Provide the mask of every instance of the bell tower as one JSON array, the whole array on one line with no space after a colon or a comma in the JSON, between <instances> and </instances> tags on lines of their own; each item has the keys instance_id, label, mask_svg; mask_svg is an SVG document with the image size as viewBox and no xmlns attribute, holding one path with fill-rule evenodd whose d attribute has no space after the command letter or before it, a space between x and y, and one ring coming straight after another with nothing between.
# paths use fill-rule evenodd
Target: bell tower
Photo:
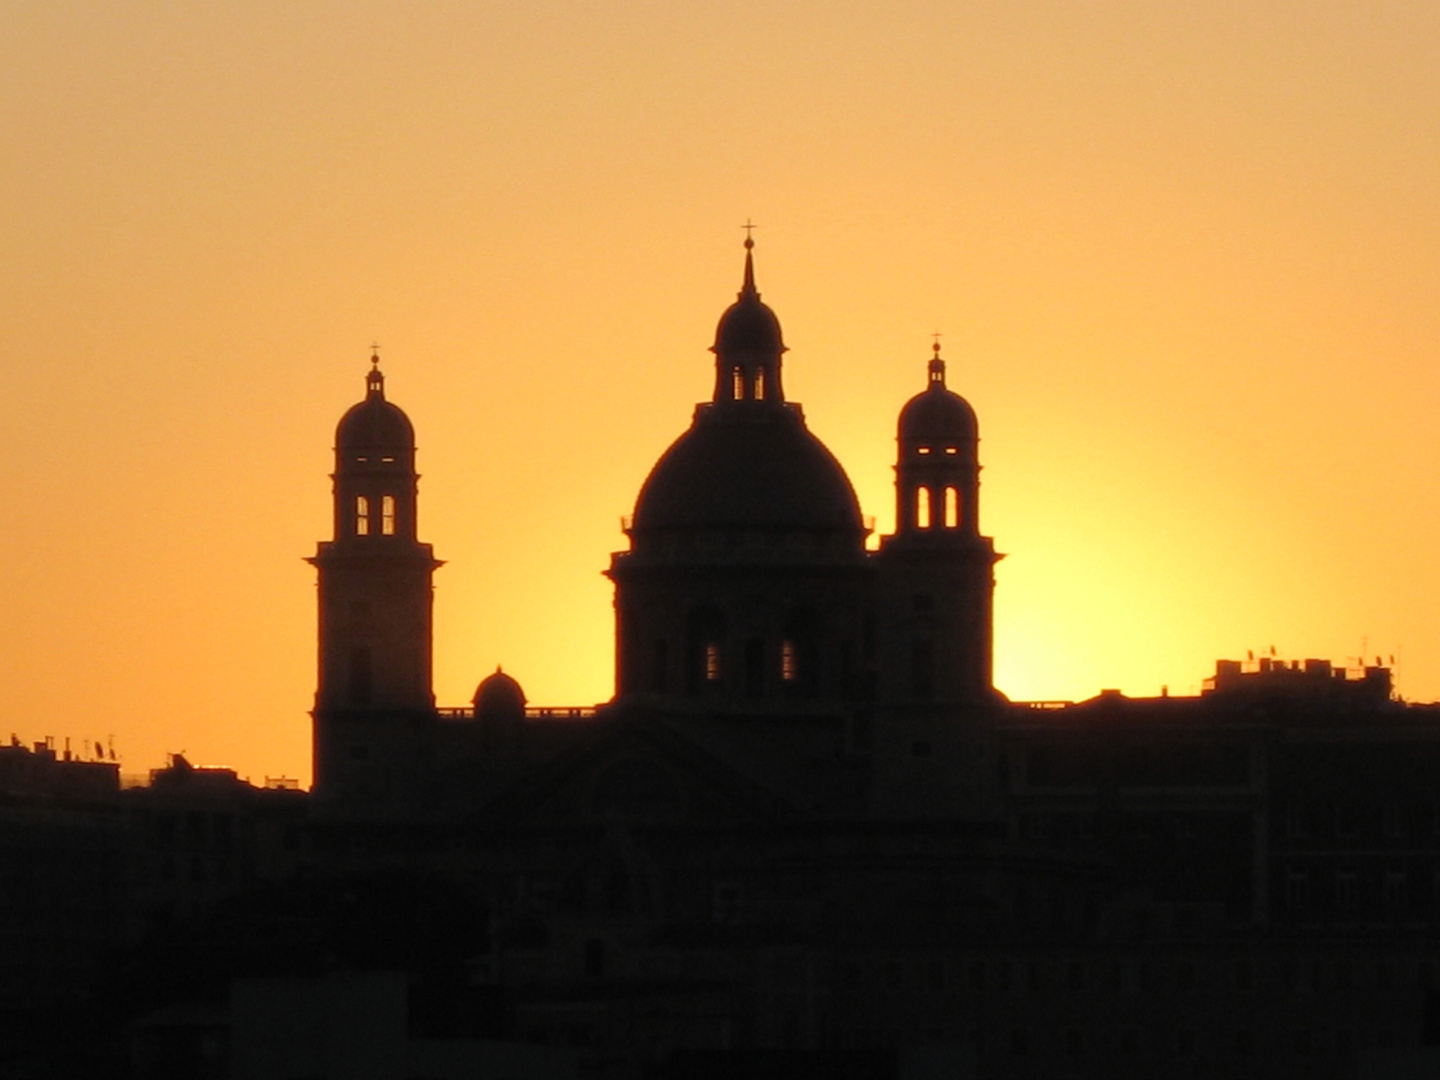
<instances>
[{"instance_id":1,"label":"bell tower","mask_svg":"<svg viewBox=\"0 0 1440 1080\"><path fill-rule=\"evenodd\" d=\"M403 773L418 744L418 731L435 712L432 685L432 574L439 565L430 546L417 540L417 483L414 429L404 412L386 399L378 355L372 355L364 399L346 412L336 430L332 539L320 542L311 562L318 570L319 628L318 676L314 716L314 785L321 795L353 795L376 785L382 773Z\"/></svg>"},{"instance_id":2,"label":"bell tower","mask_svg":"<svg viewBox=\"0 0 1440 1080\"><path fill-rule=\"evenodd\" d=\"M883 540L879 555L889 632L882 697L893 704L917 706L985 703L993 699L993 565L999 560L992 539L979 533L979 498L978 423L971 405L946 387L946 366L937 340L928 366L926 388L903 407L898 421L896 477L896 532Z\"/></svg>"}]
</instances>

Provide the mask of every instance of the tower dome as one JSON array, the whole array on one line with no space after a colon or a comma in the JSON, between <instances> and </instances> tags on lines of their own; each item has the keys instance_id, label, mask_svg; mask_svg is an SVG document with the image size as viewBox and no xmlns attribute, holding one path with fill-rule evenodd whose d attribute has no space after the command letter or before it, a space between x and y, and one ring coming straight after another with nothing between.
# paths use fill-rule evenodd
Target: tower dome
<instances>
[{"instance_id":1,"label":"tower dome","mask_svg":"<svg viewBox=\"0 0 1440 1080\"><path fill-rule=\"evenodd\" d=\"M364 450L394 450L413 453L415 444L414 427L404 411L384 398L384 375L380 371L378 354L372 354L371 361L372 367L366 378L366 397L347 411L341 418L336 431L336 452Z\"/></svg>"},{"instance_id":2,"label":"tower dome","mask_svg":"<svg viewBox=\"0 0 1440 1080\"><path fill-rule=\"evenodd\" d=\"M755 285L752 254L753 240L746 238L746 258L742 288L735 301L722 315L717 325L715 343L711 350L719 356L735 356L747 354L777 357L785 351L779 320L771 308L762 302Z\"/></svg>"},{"instance_id":3,"label":"tower dome","mask_svg":"<svg viewBox=\"0 0 1440 1080\"><path fill-rule=\"evenodd\" d=\"M939 454L949 448L956 448L961 454L969 447L971 454L978 439L978 424L975 412L966 400L946 387L945 363L939 356L939 342L933 346L933 356L929 363L927 388L909 400L899 414L898 437L902 447L927 448L934 447Z\"/></svg>"}]
</instances>

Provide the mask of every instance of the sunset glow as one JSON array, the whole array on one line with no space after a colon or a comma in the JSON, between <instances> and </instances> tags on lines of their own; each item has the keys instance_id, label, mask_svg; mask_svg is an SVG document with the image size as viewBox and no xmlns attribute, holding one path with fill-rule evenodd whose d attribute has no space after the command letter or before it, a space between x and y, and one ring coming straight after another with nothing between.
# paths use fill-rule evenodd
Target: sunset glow
<instances>
[{"instance_id":1,"label":"sunset glow","mask_svg":"<svg viewBox=\"0 0 1440 1080\"><path fill-rule=\"evenodd\" d=\"M0 10L0 157L4 485L0 737L113 742L128 773L159 766L170 751L250 775L308 778L316 645L314 571L302 561L328 533L335 421L361 396L373 340L390 395L418 429L421 536L447 564L436 573L435 682L441 705L464 703L498 662L538 705L594 705L612 693L611 584L601 575L649 468L711 391L714 323L740 286L742 223L754 217L758 287L785 327L785 392L847 469L866 514L892 529L895 414L923 385L932 332L939 330L951 386L976 407L982 439L981 529L997 543L996 684L1016 700L1196 692L1218 656L1394 660L1402 696L1440 699L1440 362L1440 6L1338 2L732 3L378 3L58 4L17 0Z\"/></svg>"}]
</instances>

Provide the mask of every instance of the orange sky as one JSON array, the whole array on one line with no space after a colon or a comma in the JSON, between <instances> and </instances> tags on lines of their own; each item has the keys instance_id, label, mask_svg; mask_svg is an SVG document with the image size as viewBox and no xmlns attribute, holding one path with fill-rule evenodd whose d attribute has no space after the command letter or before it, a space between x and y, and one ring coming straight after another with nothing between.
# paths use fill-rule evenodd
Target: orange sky
<instances>
[{"instance_id":1,"label":"orange sky","mask_svg":"<svg viewBox=\"0 0 1440 1080\"><path fill-rule=\"evenodd\" d=\"M540 704L595 703L611 691L610 593L601 573L647 469L709 392L713 323L739 286L741 222L756 219L758 284L786 327L786 389L851 473L865 511L890 528L894 413L921 386L931 330L942 330L952 381L982 418L982 526L1005 552L997 595L997 682L1018 699L1196 690L1216 658L1276 646L1284 657L1396 654L1405 697L1440 698L1440 426L1431 417L1440 398L1440 4L1375 0L1036 0L1027 3L771 2L100 3L11 0L0 8L0 338L7 359L0 414L5 526L0 532L0 736L114 739L127 771L145 771L174 750L251 775L309 776L308 715L314 679L314 571L301 561L328 529L330 448L335 420L360 395L370 342L380 341L389 390L419 428L423 535L449 563L437 574L437 693L456 704L500 661Z\"/></svg>"}]
</instances>

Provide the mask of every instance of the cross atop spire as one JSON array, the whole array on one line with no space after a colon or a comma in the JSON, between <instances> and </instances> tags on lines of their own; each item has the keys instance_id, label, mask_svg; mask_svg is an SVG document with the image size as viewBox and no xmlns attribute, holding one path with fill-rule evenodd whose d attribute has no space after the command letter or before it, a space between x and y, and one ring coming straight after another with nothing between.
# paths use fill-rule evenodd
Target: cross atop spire
<instances>
[{"instance_id":1,"label":"cross atop spire","mask_svg":"<svg viewBox=\"0 0 1440 1080\"><path fill-rule=\"evenodd\" d=\"M758 299L758 293L755 286L752 251L754 246L753 229L757 227L747 217L747 222L743 227L747 234L744 243L746 254L742 289L739 294L739 298L753 297Z\"/></svg>"}]
</instances>

